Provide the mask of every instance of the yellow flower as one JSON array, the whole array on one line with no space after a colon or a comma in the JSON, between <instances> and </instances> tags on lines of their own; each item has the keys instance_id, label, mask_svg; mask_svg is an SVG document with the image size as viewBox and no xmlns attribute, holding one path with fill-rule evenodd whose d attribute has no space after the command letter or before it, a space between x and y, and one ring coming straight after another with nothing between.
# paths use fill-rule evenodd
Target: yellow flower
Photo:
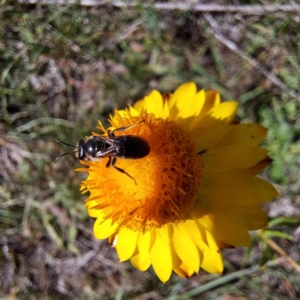
<instances>
[{"instance_id":1,"label":"yellow flower","mask_svg":"<svg viewBox=\"0 0 300 300\"><path fill-rule=\"evenodd\" d=\"M145 139L149 144L151 151L146 157L139 159L127 159L117 158L116 166L124 170L130 177L112 167L106 167L108 158L93 162L80 161L89 168L77 169L89 173L88 178L82 182L81 188L82 192L91 192L86 204L89 215L95 218L94 234L97 239L109 238L110 242L116 249L121 262L130 259L134 267L142 271L147 270L151 265L161 281L166 282L172 274L172 270L182 277L189 277L201 268L211 273L221 273L223 269L223 261L219 248L234 246L246 246L250 244L250 237L248 231L264 227L267 223L265 214L260 205L276 197L277 193L271 184L255 176L270 163L266 150L257 146L266 137L266 129L257 124L238 124L233 121L237 109L238 103L234 101L220 103L220 96L216 92L202 90L198 92L194 83L182 84L173 94L162 95L155 90L127 110L117 111L110 117L111 129L137 124L127 130L114 132L116 136L125 135L135 135ZM108 131L100 124L101 136L108 137Z\"/></svg>"}]
</instances>

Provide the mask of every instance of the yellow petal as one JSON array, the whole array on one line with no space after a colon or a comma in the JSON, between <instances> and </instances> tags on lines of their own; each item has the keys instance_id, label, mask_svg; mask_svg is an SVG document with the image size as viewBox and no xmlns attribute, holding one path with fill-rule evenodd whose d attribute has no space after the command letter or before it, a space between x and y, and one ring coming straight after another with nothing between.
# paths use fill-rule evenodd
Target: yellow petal
<instances>
[{"instance_id":1,"label":"yellow petal","mask_svg":"<svg viewBox=\"0 0 300 300\"><path fill-rule=\"evenodd\" d=\"M247 207L247 218L245 218L243 212L245 208L243 207L239 207L237 206L227 212L228 216L237 220L239 220L240 219L247 229L249 231L257 230L267 226L267 217L265 213L261 208L256 206L252 207Z\"/></svg>"},{"instance_id":2,"label":"yellow petal","mask_svg":"<svg viewBox=\"0 0 300 300\"><path fill-rule=\"evenodd\" d=\"M88 212L89 216L93 218L98 218L99 216L99 222L103 222L100 220L103 218L103 214L102 210L97 209L98 202L95 200L90 200L84 204Z\"/></svg>"},{"instance_id":3,"label":"yellow petal","mask_svg":"<svg viewBox=\"0 0 300 300\"><path fill-rule=\"evenodd\" d=\"M223 272L223 260L220 249L219 248L214 237L207 231L205 231L206 238L208 246L204 248L203 262L202 260L201 266L203 269L210 273L219 273L219 274Z\"/></svg>"},{"instance_id":4,"label":"yellow petal","mask_svg":"<svg viewBox=\"0 0 300 300\"><path fill-rule=\"evenodd\" d=\"M197 116L201 114L206 101L206 94L205 90L202 89L195 95L192 101L192 104L194 108L194 116Z\"/></svg>"},{"instance_id":5,"label":"yellow petal","mask_svg":"<svg viewBox=\"0 0 300 300\"><path fill-rule=\"evenodd\" d=\"M234 118L235 117L238 106L238 102L234 101L226 101L228 102L224 102L219 105L215 106L213 109L208 112L209 115L214 118L220 120L226 120L228 123L232 121Z\"/></svg>"},{"instance_id":6,"label":"yellow petal","mask_svg":"<svg viewBox=\"0 0 300 300\"><path fill-rule=\"evenodd\" d=\"M145 271L149 268L151 264L150 256L149 253L147 257L142 255L141 253L138 253L134 255L130 258L130 260L133 266L141 271Z\"/></svg>"},{"instance_id":7,"label":"yellow petal","mask_svg":"<svg viewBox=\"0 0 300 300\"><path fill-rule=\"evenodd\" d=\"M272 159L270 157L266 156L263 160L259 162L255 165L251 167L244 170L247 174L253 175L253 176L258 174L262 172L272 161Z\"/></svg>"},{"instance_id":8,"label":"yellow petal","mask_svg":"<svg viewBox=\"0 0 300 300\"><path fill-rule=\"evenodd\" d=\"M208 116L210 111L215 107L219 106L220 104L220 94L214 91L203 91L205 92L205 96L203 104L202 101L202 96L204 95L201 95L200 105L201 107L199 113L195 114L196 117L197 115L199 119L201 119L206 116ZM199 121L193 120L197 122Z\"/></svg>"},{"instance_id":9,"label":"yellow petal","mask_svg":"<svg viewBox=\"0 0 300 300\"><path fill-rule=\"evenodd\" d=\"M200 261L200 265L203 258L203 250L205 246L205 244L201 235L200 228L198 227L198 223L197 223L193 220L186 220L184 224L185 229L185 233L191 237L191 238L197 246L200 252L199 251Z\"/></svg>"},{"instance_id":10,"label":"yellow petal","mask_svg":"<svg viewBox=\"0 0 300 300\"><path fill-rule=\"evenodd\" d=\"M267 151L264 149L257 147L246 147L241 144L231 144L233 145L226 146L217 150L212 150L202 155L203 165L211 172L222 172L235 169L242 168L249 168L255 165L266 157Z\"/></svg>"},{"instance_id":11,"label":"yellow petal","mask_svg":"<svg viewBox=\"0 0 300 300\"><path fill-rule=\"evenodd\" d=\"M139 233L138 239L137 243L138 253L131 258L131 261L134 266L140 270L143 271L147 270L151 264L150 253L149 253L151 237L151 231L143 233Z\"/></svg>"},{"instance_id":12,"label":"yellow petal","mask_svg":"<svg viewBox=\"0 0 300 300\"><path fill-rule=\"evenodd\" d=\"M229 207L234 207L237 205L249 206L258 205L269 201L278 196L276 189L267 181L239 171L238 170L229 172L219 173L210 173L204 170L203 179L199 192L199 200L205 203L205 207L209 212L215 209L219 210ZM247 214L247 210L245 208L245 215Z\"/></svg>"},{"instance_id":13,"label":"yellow petal","mask_svg":"<svg viewBox=\"0 0 300 300\"><path fill-rule=\"evenodd\" d=\"M231 125L228 129L227 133L215 144L215 148L227 146L227 145L234 144L237 142L244 145L255 146L262 142L266 136L267 132L267 129L262 126L258 124L239 124L235 125Z\"/></svg>"},{"instance_id":14,"label":"yellow petal","mask_svg":"<svg viewBox=\"0 0 300 300\"><path fill-rule=\"evenodd\" d=\"M182 85L178 87L172 96L169 101L170 117L171 120L175 120L177 117L180 111L185 107L186 103L191 103L195 96L197 91L197 87L196 87L195 83L191 82L183 84Z\"/></svg>"},{"instance_id":15,"label":"yellow petal","mask_svg":"<svg viewBox=\"0 0 300 300\"><path fill-rule=\"evenodd\" d=\"M189 97L185 98L185 101L181 109L178 113L176 117L177 118L187 119L188 118L199 115L200 112L204 104L205 100L205 92L206 91L202 90L200 91L192 97L188 98Z\"/></svg>"},{"instance_id":16,"label":"yellow petal","mask_svg":"<svg viewBox=\"0 0 300 300\"><path fill-rule=\"evenodd\" d=\"M196 273L198 273L200 264L200 261L199 252L195 244L188 235L186 231L188 231L189 230L185 228L185 223L180 223L175 226L174 227L174 231L172 239L174 246L174 248L180 258L187 267L192 270Z\"/></svg>"},{"instance_id":17,"label":"yellow petal","mask_svg":"<svg viewBox=\"0 0 300 300\"><path fill-rule=\"evenodd\" d=\"M189 276L189 274L187 268L182 268L182 261L179 257L176 251L175 251L173 243L170 244L172 253L172 259L173 269L176 274L184 278L188 278Z\"/></svg>"},{"instance_id":18,"label":"yellow petal","mask_svg":"<svg viewBox=\"0 0 300 300\"><path fill-rule=\"evenodd\" d=\"M269 201L278 194L271 184L261 179L242 172L235 171L235 172L214 173L210 177L206 173L199 192L200 202L196 204L197 208L192 212L196 215L197 212L202 214L198 216L200 224L206 228L210 232L215 235L217 239L234 246L244 246L250 244L250 239L247 231L264 227L266 224L266 219L265 215L259 207L259 204Z\"/></svg>"},{"instance_id":19,"label":"yellow petal","mask_svg":"<svg viewBox=\"0 0 300 300\"><path fill-rule=\"evenodd\" d=\"M198 116L204 104L205 100L205 92L206 91L202 90L201 91L194 95L194 97L188 98L186 99L185 104L176 116L176 117L175 121L188 131L190 131L191 124L192 124L195 118L195 116Z\"/></svg>"},{"instance_id":20,"label":"yellow petal","mask_svg":"<svg viewBox=\"0 0 300 300\"><path fill-rule=\"evenodd\" d=\"M163 228L155 229L153 231L153 244L150 250L150 254L152 265L155 272L161 281L164 282L168 281L172 273L172 254L170 246L169 234L167 228L161 227Z\"/></svg>"},{"instance_id":21,"label":"yellow petal","mask_svg":"<svg viewBox=\"0 0 300 300\"><path fill-rule=\"evenodd\" d=\"M144 253L145 254L149 253L151 238L152 231L147 232L143 233L141 232L139 233L138 244L138 249L140 253Z\"/></svg>"},{"instance_id":22,"label":"yellow petal","mask_svg":"<svg viewBox=\"0 0 300 300\"><path fill-rule=\"evenodd\" d=\"M103 214L100 214L102 215L98 217L94 224L93 231L95 238L100 239L105 239L107 238L116 232L118 226L116 223L112 225L112 221L113 220L104 218Z\"/></svg>"},{"instance_id":23,"label":"yellow petal","mask_svg":"<svg viewBox=\"0 0 300 300\"><path fill-rule=\"evenodd\" d=\"M185 275L184 277L187 278L191 277L194 273L194 271L193 270L188 268L185 263L182 262L180 266L181 270L183 271Z\"/></svg>"},{"instance_id":24,"label":"yellow petal","mask_svg":"<svg viewBox=\"0 0 300 300\"><path fill-rule=\"evenodd\" d=\"M224 124L229 123L234 119L235 115L237 109L238 103L234 101L230 101L228 102L224 102L214 107L210 110L204 115L203 115L201 110L201 115L197 116L194 120L191 126L191 134L195 133L195 137L197 136L196 132L201 133L207 130L216 122L219 124Z\"/></svg>"},{"instance_id":25,"label":"yellow petal","mask_svg":"<svg viewBox=\"0 0 300 300\"><path fill-rule=\"evenodd\" d=\"M194 130L190 131L191 136L195 143L196 147L198 153L210 151L210 150L215 148L215 144L226 134L229 128L228 124L223 120L224 121L213 119L213 118L209 116L205 116L202 120L204 125L202 128L195 128Z\"/></svg>"},{"instance_id":26,"label":"yellow petal","mask_svg":"<svg viewBox=\"0 0 300 300\"><path fill-rule=\"evenodd\" d=\"M157 117L164 118L164 119L168 117L169 113L169 110L167 105L166 107L166 103L164 103L162 95L157 91L153 90L149 95L145 97L141 100L135 103L135 104L133 108L137 111L141 113L145 111L150 114L151 113L152 113Z\"/></svg>"},{"instance_id":27,"label":"yellow petal","mask_svg":"<svg viewBox=\"0 0 300 300\"><path fill-rule=\"evenodd\" d=\"M121 262L124 261L128 260L134 253L136 249L137 244L138 232L133 231L128 229L124 227L125 228L121 228L118 234L116 249Z\"/></svg>"},{"instance_id":28,"label":"yellow petal","mask_svg":"<svg viewBox=\"0 0 300 300\"><path fill-rule=\"evenodd\" d=\"M220 103L220 96L218 92L214 91L206 91L205 94L205 102L200 113L200 116L204 116L206 114L214 107L219 105Z\"/></svg>"},{"instance_id":29,"label":"yellow petal","mask_svg":"<svg viewBox=\"0 0 300 300\"><path fill-rule=\"evenodd\" d=\"M145 104L143 99L140 100L136 102L135 103L133 107L134 111L135 109L134 114L136 113L136 111L140 113L138 114L140 114L145 111L145 107L144 103Z\"/></svg>"},{"instance_id":30,"label":"yellow petal","mask_svg":"<svg viewBox=\"0 0 300 300\"><path fill-rule=\"evenodd\" d=\"M130 105L129 107L129 111L131 115L135 117L140 115L140 111L139 110L135 108ZM137 106L138 108L138 105Z\"/></svg>"},{"instance_id":31,"label":"yellow petal","mask_svg":"<svg viewBox=\"0 0 300 300\"><path fill-rule=\"evenodd\" d=\"M206 151L212 149L217 142L228 132L230 123L234 118L237 107L237 102L233 101L229 102L225 102L212 108L207 114L203 116L201 110L201 114L199 116L195 117L190 126L189 131L192 137L195 142L197 149L200 152L204 150Z\"/></svg>"},{"instance_id":32,"label":"yellow petal","mask_svg":"<svg viewBox=\"0 0 300 300\"><path fill-rule=\"evenodd\" d=\"M199 223L205 227L211 234L215 236L219 239L231 245L238 246L242 247L250 245L251 240L247 229L240 219L233 219L229 217L227 213L225 214L223 210L222 212L210 214L198 219ZM205 259L205 252L204 257Z\"/></svg>"},{"instance_id":33,"label":"yellow petal","mask_svg":"<svg viewBox=\"0 0 300 300\"><path fill-rule=\"evenodd\" d=\"M193 236L195 241L197 241L201 256L201 260L200 267L211 273L221 273L223 269L223 261L221 253L217 244L214 237L201 225L197 219L187 220L189 231Z\"/></svg>"}]
</instances>

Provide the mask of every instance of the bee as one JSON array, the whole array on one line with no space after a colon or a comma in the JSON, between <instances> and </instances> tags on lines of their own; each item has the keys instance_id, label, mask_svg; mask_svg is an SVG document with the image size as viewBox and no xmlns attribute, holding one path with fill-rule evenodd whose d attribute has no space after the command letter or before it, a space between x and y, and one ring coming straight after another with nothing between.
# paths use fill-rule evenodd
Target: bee
<instances>
[{"instance_id":1,"label":"bee","mask_svg":"<svg viewBox=\"0 0 300 300\"><path fill-rule=\"evenodd\" d=\"M75 148L74 151L62 154L56 158L54 162L56 162L64 155L75 153L75 155L79 160L90 161L98 161L108 156L108 161L105 167L112 167L120 172L125 174L136 182L134 178L124 170L116 166L117 158L130 159L138 159L146 157L150 152L150 147L148 143L144 138L134 135L130 135L116 136L114 132L125 131L139 124L145 120L141 121L124 127L120 127L113 130L107 130L108 137L98 136L93 135L85 139L81 139L76 146L64 142L57 139L55 139L56 142Z\"/></svg>"}]
</instances>

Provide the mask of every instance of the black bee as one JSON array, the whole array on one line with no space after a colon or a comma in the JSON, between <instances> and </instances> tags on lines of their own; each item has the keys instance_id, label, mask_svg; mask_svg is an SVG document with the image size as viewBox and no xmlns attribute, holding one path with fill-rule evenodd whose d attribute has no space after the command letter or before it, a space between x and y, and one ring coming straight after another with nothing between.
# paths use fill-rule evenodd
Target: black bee
<instances>
[{"instance_id":1,"label":"black bee","mask_svg":"<svg viewBox=\"0 0 300 300\"><path fill-rule=\"evenodd\" d=\"M76 157L80 160L91 161L96 161L108 156L108 161L106 165L107 168L111 166L133 179L136 183L135 179L124 170L116 166L117 158L130 159L139 159L147 156L150 152L150 147L148 143L145 139L138 136L132 135L115 136L115 132L120 131L124 131L144 121L145 120L140 121L140 122L124 127L117 128L112 131L108 130L108 137L98 136L93 136L93 135L86 139L81 139L78 143L77 147L59 140L55 139L55 141L65 145L70 146L77 149L71 152L65 153L57 157L54 162L63 156L68 154L75 153Z\"/></svg>"}]
</instances>

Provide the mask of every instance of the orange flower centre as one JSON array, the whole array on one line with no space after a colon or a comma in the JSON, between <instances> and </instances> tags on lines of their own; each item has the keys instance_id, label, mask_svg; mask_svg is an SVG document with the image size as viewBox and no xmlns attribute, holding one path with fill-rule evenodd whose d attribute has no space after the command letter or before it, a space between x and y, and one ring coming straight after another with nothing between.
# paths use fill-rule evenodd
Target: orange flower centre
<instances>
[{"instance_id":1,"label":"orange flower centre","mask_svg":"<svg viewBox=\"0 0 300 300\"><path fill-rule=\"evenodd\" d=\"M81 162L90 168L78 170L90 172L87 180L82 182L81 190L91 192L87 202L91 201L98 203L93 206L87 205L90 210L102 210L105 217L110 219L120 227L124 226L132 230L144 231L160 227L170 222L177 222L185 219L197 198L201 177L201 156L197 155L195 146L188 132L172 121L156 117L152 114L145 113L140 116L133 116L126 110L126 117L115 110L115 116L111 119L112 129L130 125L144 121L124 131L115 132L115 136L128 135L133 135L141 137L147 141L150 147L150 152L146 157L139 159L118 158L115 165L128 173L134 180L125 174L112 167L106 167L108 158L93 162ZM107 137L107 133L104 127L99 128L105 132L103 136Z\"/></svg>"}]
</instances>

